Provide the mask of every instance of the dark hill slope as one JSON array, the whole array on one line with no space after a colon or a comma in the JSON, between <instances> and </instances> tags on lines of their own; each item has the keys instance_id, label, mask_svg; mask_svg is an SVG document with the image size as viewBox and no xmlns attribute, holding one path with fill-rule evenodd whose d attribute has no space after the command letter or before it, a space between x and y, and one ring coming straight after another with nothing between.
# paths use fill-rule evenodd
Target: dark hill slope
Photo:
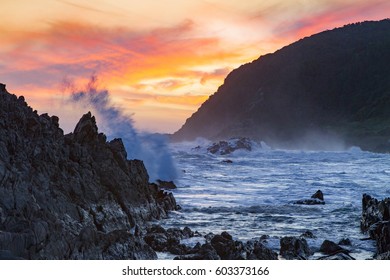
<instances>
[{"instance_id":1,"label":"dark hill slope","mask_svg":"<svg viewBox=\"0 0 390 280\"><path fill-rule=\"evenodd\" d=\"M303 139L310 135L331 136L341 137L348 145L359 145L365 149L380 151L387 150L389 146L387 141L390 137L390 19L377 22L367 22L354 24L323 32L298 41L272 54L265 55L250 63L243 65L229 74L224 83L186 122L181 129L173 135L173 140L190 140L199 136L214 139L236 136L248 136L263 140L275 145L298 147Z\"/></svg>"}]
</instances>

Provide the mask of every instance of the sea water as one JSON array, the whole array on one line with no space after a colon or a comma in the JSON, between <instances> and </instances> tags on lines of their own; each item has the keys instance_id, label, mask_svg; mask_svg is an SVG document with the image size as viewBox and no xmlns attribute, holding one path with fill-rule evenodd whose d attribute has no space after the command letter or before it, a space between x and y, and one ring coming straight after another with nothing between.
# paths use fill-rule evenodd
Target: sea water
<instances>
[{"instance_id":1,"label":"sea water","mask_svg":"<svg viewBox=\"0 0 390 280\"><path fill-rule=\"evenodd\" d=\"M236 239L245 241L267 235L266 245L278 253L280 238L286 236L299 236L309 229L316 238L306 238L312 250L317 251L325 239L337 242L344 238L349 238L353 245L345 247L351 251L351 256L357 259L371 258L375 251L375 243L371 240L364 240L367 236L360 231L360 221L362 209L362 195L366 193L380 199L390 196L390 155L361 151L358 147L342 151L296 151L271 149L265 143L253 144L252 151L238 150L229 155L215 155L208 152L206 147L211 144L205 140L199 142L172 144L171 149L181 176L176 182L178 188L173 191L175 197L182 210L170 213L169 218L160 222L165 227L188 227L202 234L228 232ZM299 205L293 203L298 200L310 198L318 189L324 193L325 205ZM201 240L197 239L184 241L190 245ZM159 258L169 258L174 256L160 255ZM318 253L311 258L320 257ZM230 159L232 163L223 162Z\"/></svg>"}]
</instances>

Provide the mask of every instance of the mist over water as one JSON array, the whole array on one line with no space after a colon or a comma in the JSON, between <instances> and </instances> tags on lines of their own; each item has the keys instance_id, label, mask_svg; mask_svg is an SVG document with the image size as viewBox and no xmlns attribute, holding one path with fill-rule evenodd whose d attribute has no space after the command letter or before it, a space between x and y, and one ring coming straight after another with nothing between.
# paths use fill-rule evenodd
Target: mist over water
<instances>
[{"instance_id":1,"label":"mist over water","mask_svg":"<svg viewBox=\"0 0 390 280\"><path fill-rule=\"evenodd\" d=\"M150 181L154 181L158 179L163 180L174 180L177 176L175 165L167 145L166 138L162 135L146 133L139 133L134 127L132 118L124 114L121 109L111 104L110 95L108 90L101 90L97 88L95 75L93 76L84 90L73 90L69 100L67 101L76 106L82 106L85 110L90 111L95 115L97 122L100 131L105 133L108 139L121 138L126 149L128 159L139 159L143 161L150 177Z\"/></svg>"}]
</instances>

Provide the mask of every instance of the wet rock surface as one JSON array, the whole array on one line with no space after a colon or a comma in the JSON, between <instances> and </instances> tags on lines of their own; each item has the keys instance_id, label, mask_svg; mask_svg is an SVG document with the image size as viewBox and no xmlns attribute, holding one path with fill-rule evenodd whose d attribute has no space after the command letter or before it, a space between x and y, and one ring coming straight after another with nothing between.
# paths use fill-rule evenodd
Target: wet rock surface
<instances>
[{"instance_id":1,"label":"wet rock surface","mask_svg":"<svg viewBox=\"0 0 390 280\"><path fill-rule=\"evenodd\" d=\"M210 233L203 236L205 243L201 244L199 241L195 246L191 247L182 243L182 239L187 239L193 237L201 237L201 234L193 231L186 226L184 229L172 228L166 230L160 226L154 226L149 228L145 238L146 243L150 245L155 250L159 252L168 252L175 255L174 260L259 260L274 260L278 259L277 253L265 246L260 239L244 242L236 240L227 232L223 232L220 234L216 234Z\"/></svg>"},{"instance_id":2,"label":"wet rock surface","mask_svg":"<svg viewBox=\"0 0 390 280\"><path fill-rule=\"evenodd\" d=\"M107 142L106 136L98 131L95 119L90 112L82 116L73 133L65 135L59 125L58 117L45 114L39 115L26 103L23 97L17 97L7 92L2 84L0 90L0 258L49 259L156 259L156 253L139 235L140 229L148 220L166 217L168 212L177 208L173 195L149 184L148 174L142 161L136 160L127 160L127 154L121 140L117 139Z\"/></svg>"},{"instance_id":3,"label":"wet rock surface","mask_svg":"<svg viewBox=\"0 0 390 280\"><path fill-rule=\"evenodd\" d=\"M309 205L325 205L324 196L321 190L319 190L310 197L312 198L306 199L302 199L294 202L294 204Z\"/></svg>"},{"instance_id":4,"label":"wet rock surface","mask_svg":"<svg viewBox=\"0 0 390 280\"><path fill-rule=\"evenodd\" d=\"M300 238L294 237L284 237L280 239L280 255L284 258L289 260L292 259L299 259L304 260L309 258L312 254L312 253L305 239L301 237Z\"/></svg>"},{"instance_id":5,"label":"wet rock surface","mask_svg":"<svg viewBox=\"0 0 390 280\"><path fill-rule=\"evenodd\" d=\"M377 251L377 258L382 259L387 259L389 255L390 249L390 198L382 199L384 200L380 201L364 193L362 200L362 209L361 226L361 230L368 233L370 237L376 241Z\"/></svg>"},{"instance_id":6,"label":"wet rock surface","mask_svg":"<svg viewBox=\"0 0 390 280\"><path fill-rule=\"evenodd\" d=\"M214 143L209 147L208 146L207 151L213 154L226 155L230 154L237 150L242 150L251 151L252 149L252 143L250 139L248 138L233 138L227 141L221 141Z\"/></svg>"}]
</instances>

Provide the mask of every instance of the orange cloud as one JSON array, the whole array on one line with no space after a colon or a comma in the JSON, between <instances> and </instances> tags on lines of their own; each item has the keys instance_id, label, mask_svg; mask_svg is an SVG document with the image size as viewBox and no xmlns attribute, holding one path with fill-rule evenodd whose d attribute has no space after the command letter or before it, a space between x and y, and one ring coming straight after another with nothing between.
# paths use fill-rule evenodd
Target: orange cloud
<instances>
[{"instance_id":1,"label":"orange cloud","mask_svg":"<svg viewBox=\"0 0 390 280\"><path fill-rule=\"evenodd\" d=\"M380 20L389 17L388 11L390 10L390 2L387 0L374 0L372 1L360 1L346 2L340 1L328 6L324 9L317 12L310 13L299 18L288 21L284 21L275 26L273 33L278 37L291 38L294 40L315 34L316 33L329 29L342 26L346 24L362 21L371 20Z\"/></svg>"}]
</instances>

